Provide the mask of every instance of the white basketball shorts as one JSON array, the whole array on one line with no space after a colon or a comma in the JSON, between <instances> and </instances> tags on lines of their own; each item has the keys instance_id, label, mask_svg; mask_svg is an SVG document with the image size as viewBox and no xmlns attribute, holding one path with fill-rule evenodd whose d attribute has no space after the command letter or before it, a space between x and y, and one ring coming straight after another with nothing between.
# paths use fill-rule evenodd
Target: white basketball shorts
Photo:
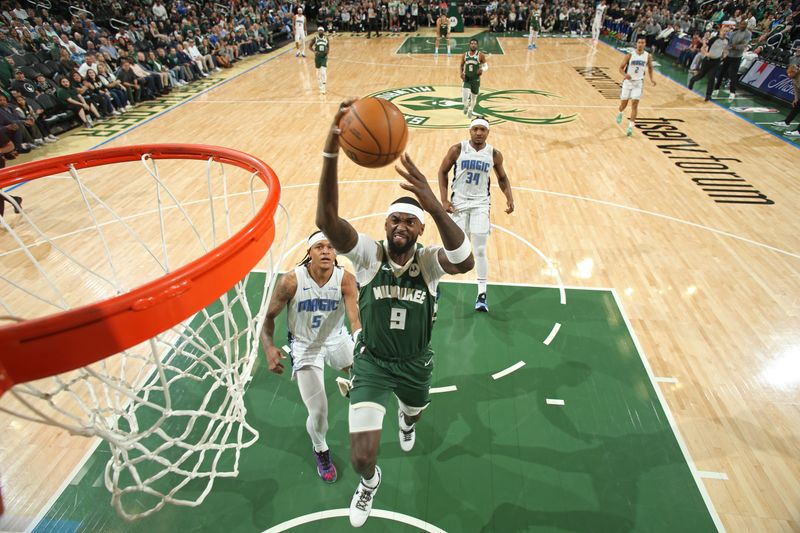
<instances>
[{"instance_id":1,"label":"white basketball shorts","mask_svg":"<svg viewBox=\"0 0 800 533\"><path fill-rule=\"evenodd\" d=\"M469 236L470 234L487 235L490 233L491 227L489 214L491 209L487 206L460 209L450 215L454 222Z\"/></svg>"},{"instance_id":2,"label":"white basketball shorts","mask_svg":"<svg viewBox=\"0 0 800 533\"><path fill-rule=\"evenodd\" d=\"M640 100L642 95L643 87L643 80L624 80L622 85L621 96L621 100Z\"/></svg>"},{"instance_id":3,"label":"white basketball shorts","mask_svg":"<svg viewBox=\"0 0 800 533\"><path fill-rule=\"evenodd\" d=\"M328 339L321 348L315 347L310 350L308 346L295 340L291 343L292 369L292 376L294 379L294 374L303 367L312 366L322 369L324 369L325 364L336 370L341 370L352 365L353 360L354 342L348 335L342 335Z\"/></svg>"}]
</instances>

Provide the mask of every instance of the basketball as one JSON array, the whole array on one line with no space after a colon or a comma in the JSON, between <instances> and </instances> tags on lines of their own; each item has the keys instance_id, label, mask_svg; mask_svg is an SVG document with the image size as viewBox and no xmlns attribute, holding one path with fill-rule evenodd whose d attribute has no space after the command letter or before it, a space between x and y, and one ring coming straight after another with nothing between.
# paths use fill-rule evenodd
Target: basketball
<instances>
[{"instance_id":1,"label":"basketball","mask_svg":"<svg viewBox=\"0 0 800 533\"><path fill-rule=\"evenodd\" d=\"M385 99L369 97L355 101L339 123L340 131L340 146L351 160L362 167L377 168L385 166L396 160L405 149L408 138L408 129L403 114L395 105Z\"/></svg>"}]
</instances>

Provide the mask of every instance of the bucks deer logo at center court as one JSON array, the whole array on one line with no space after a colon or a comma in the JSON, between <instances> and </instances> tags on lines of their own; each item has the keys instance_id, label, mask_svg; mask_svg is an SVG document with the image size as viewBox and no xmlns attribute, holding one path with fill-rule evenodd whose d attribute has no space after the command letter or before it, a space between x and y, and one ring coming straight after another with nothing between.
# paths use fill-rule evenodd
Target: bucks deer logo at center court
<instances>
[{"instance_id":1,"label":"bucks deer logo at center court","mask_svg":"<svg viewBox=\"0 0 800 533\"><path fill-rule=\"evenodd\" d=\"M399 108L405 116L406 122L410 127L447 129L466 128L470 121L464 113L461 97L461 86L413 86L387 90L369 95L389 100ZM569 114L552 114L553 99L561 99L560 95L549 92L531 89L518 89L496 90L486 89L481 91L474 109L474 114L485 117L492 125L507 122L512 122L531 125L556 125L575 121L578 113Z\"/></svg>"}]
</instances>

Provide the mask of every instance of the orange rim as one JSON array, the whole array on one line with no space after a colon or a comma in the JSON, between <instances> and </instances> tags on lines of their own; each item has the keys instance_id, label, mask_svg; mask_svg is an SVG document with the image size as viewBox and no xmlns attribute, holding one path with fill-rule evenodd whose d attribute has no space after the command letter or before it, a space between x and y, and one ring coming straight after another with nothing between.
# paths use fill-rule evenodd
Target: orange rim
<instances>
[{"instance_id":1,"label":"orange rim","mask_svg":"<svg viewBox=\"0 0 800 533\"><path fill-rule=\"evenodd\" d=\"M0 396L15 384L39 379L83 367L145 341L186 319L210 304L251 271L273 243L275 231L274 218L280 197L280 184L274 171L261 160L243 152L214 146L183 144L162 144L158 145L141 145L104 149L68 155L17 165L0 171L0 188L67 171L72 165L76 170L116 163L138 161L146 153L153 159L175 159L212 160L239 167L257 175L268 188L268 197L253 219L240 230L212 251L174 271L124 294L48 316L0 327Z\"/></svg>"}]
</instances>

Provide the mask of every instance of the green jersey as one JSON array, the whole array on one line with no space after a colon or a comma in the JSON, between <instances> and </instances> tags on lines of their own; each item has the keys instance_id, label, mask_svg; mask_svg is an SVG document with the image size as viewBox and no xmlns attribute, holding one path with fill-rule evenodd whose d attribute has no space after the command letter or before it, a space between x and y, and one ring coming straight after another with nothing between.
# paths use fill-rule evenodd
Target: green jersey
<instances>
[{"instance_id":1,"label":"green jersey","mask_svg":"<svg viewBox=\"0 0 800 533\"><path fill-rule=\"evenodd\" d=\"M316 57L325 58L328 56L329 45L328 41L326 37L316 37L314 43L313 47Z\"/></svg>"},{"instance_id":2,"label":"green jersey","mask_svg":"<svg viewBox=\"0 0 800 533\"><path fill-rule=\"evenodd\" d=\"M428 353L433 323L433 317L438 280L444 274L437 257L439 247L423 247L418 244L414 256L404 265L395 265L389 257L385 241L376 242L362 233L355 249L345 254L357 269L356 276L360 286L359 309L362 328L361 341L369 354L376 358L386 360L400 360L417 358Z\"/></svg>"},{"instance_id":3,"label":"green jersey","mask_svg":"<svg viewBox=\"0 0 800 533\"><path fill-rule=\"evenodd\" d=\"M465 53L464 64L464 69L465 81L473 81L479 79L479 72L481 67L480 60L480 52L476 51L473 56L469 51Z\"/></svg>"}]
</instances>

